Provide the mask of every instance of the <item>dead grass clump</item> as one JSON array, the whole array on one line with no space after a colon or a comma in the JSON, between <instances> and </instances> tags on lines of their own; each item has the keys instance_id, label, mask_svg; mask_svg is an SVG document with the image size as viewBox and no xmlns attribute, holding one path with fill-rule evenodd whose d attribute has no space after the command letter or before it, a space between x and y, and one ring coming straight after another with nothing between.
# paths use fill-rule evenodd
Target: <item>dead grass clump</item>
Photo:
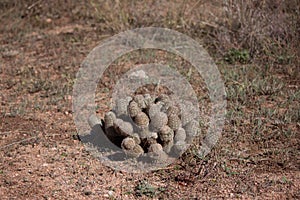
<instances>
[{"instance_id":1,"label":"dead grass clump","mask_svg":"<svg viewBox=\"0 0 300 200\"><path fill-rule=\"evenodd\" d=\"M250 53L251 57L267 58L267 60L279 64L286 64L296 60L299 53L297 46L299 45L299 12L300 4L299 0L285 1L281 0L273 1L266 0L262 1L255 1L245 0L241 1L233 0L224 0L223 8L224 12L224 17L221 25L219 29L215 34L216 38L219 42L220 46L219 52L225 52L229 49L248 49Z\"/></svg>"},{"instance_id":2,"label":"dead grass clump","mask_svg":"<svg viewBox=\"0 0 300 200\"><path fill-rule=\"evenodd\" d=\"M39 29L52 28L60 25L64 23L83 23L95 28L100 33L114 34L130 29L149 26L171 28L189 35L205 44L212 54L217 53L215 57L219 56L224 57L230 51L236 50L241 51L248 50L250 57L249 62L256 58L265 62L282 65L297 62L300 54L299 50L300 24L300 0L289 0L291 1L277 0L273 1L269 0L256 1L246 0L228 0L218 1L214 0L210 1L196 0L187 1L183 0L165 1L119 1L87 0L80 2L75 2L70 0L66 1L63 5L57 0L49 2L28 0L23 2L9 1L4 1L0 3L0 11L2 11L0 22L4 22L0 32L9 32L17 34L25 34ZM8 23L4 18L14 19Z\"/></svg>"}]
</instances>

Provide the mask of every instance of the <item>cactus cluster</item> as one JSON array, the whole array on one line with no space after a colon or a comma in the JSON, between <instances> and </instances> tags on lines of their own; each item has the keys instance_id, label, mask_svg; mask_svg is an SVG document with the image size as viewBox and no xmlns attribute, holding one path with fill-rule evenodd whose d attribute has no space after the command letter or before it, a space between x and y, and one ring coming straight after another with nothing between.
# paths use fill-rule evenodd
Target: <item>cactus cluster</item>
<instances>
[{"instance_id":1,"label":"cactus cluster","mask_svg":"<svg viewBox=\"0 0 300 200\"><path fill-rule=\"evenodd\" d=\"M110 111L105 114L103 127L105 133L110 140L113 141L117 138L120 139L119 145L128 156L137 158L141 156L148 156L156 160L162 160L166 159L170 156L177 156L181 155L192 141L193 137L197 135L199 129L198 124L194 117L190 116L190 113L185 113L184 105L179 105L172 101L170 97L164 94L163 95L155 96L149 94L141 95L141 94L121 99L118 99L114 110Z\"/></svg>"}]
</instances>

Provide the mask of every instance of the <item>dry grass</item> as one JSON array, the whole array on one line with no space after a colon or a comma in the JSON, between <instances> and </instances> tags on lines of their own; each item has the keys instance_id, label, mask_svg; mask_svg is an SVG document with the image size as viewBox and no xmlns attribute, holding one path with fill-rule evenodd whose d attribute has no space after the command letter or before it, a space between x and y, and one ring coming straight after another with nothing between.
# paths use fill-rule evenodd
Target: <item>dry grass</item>
<instances>
[{"instance_id":1,"label":"dry grass","mask_svg":"<svg viewBox=\"0 0 300 200\"><path fill-rule=\"evenodd\" d=\"M281 1L247 1L225 0L221 2L196 0L154 1L104 1L100 0L68 1L15 1L1 0L0 5L0 89L0 194L3 199L18 198L73 198L77 199L100 198L122 199L153 198L249 198L300 198L299 189L299 148L300 116L299 37L300 29L299 0ZM114 172L101 164L87 152L76 139L76 129L72 120L71 97L75 75L83 59L101 40L121 31L145 26L152 26L172 28L193 37L207 48L216 61L225 83L228 103L226 122L222 137L209 156L204 158L197 156L197 143L177 162L165 169L142 175ZM176 56L158 51L153 53L145 51L124 56L110 66L99 85L96 97L100 103L97 112L101 116L109 107L112 89L118 77L135 65L159 60L176 68L189 80L201 101L200 107L207 107L207 92L200 76L190 72L189 64ZM205 122L203 128L205 134Z\"/></svg>"}]
</instances>

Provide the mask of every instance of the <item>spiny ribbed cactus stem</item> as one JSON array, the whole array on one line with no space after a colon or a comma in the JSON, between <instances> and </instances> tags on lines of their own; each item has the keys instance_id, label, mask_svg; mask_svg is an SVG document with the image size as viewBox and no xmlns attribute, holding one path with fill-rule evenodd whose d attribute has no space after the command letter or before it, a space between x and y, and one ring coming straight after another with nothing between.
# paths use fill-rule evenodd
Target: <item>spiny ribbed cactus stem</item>
<instances>
[{"instance_id":1,"label":"spiny ribbed cactus stem","mask_svg":"<svg viewBox=\"0 0 300 200\"><path fill-rule=\"evenodd\" d=\"M168 95L163 94L156 97L149 94L141 95L139 94L134 96L122 98L117 100L115 110L106 113L104 119L105 133L111 141L121 147L127 156L136 158L146 153L156 160L161 161L167 159L169 155L181 155L186 149L192 140L194 136L197 136L199 123L194 120L194 113L189 109L185 109L184 104L180 104L176 101L175 103ZM102 126L101 121L96 115L91 115L89 118L89 125L92 127L98 124ZM189 104L186 105L190 108Z\"/></svg>"},{"instance_id":2,"label":"spiny ribbed cactus stem","mask_svg":"<svg viewBox=\"0 0 300 200\"><path fill-rule=\"evenodd\" d=\"M92 128L96 125L98 125L102 126L102 122L101 122L100 118L99 118L94 114L93 114L89 116L88 121L90 127Z\"/></svg>"}]
</instances>

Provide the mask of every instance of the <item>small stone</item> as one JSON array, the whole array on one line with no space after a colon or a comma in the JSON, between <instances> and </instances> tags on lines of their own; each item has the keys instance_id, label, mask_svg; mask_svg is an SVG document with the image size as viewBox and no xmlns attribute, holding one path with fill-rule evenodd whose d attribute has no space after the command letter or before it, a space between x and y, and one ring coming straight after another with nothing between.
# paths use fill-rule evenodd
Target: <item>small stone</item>
<instances>
[{"instance_id":1,"label":"small stone","mask_svg":"<svg viewBox=\"0 0 300 200\"><path fill-rule=\"evenodd\" d=\"M47 18L45 21L48 23L51 23L52 21L52 19L51 18Z\"/></svg>"},{"instance_id":2,"label":"small stone","mask_svg":"<svg viewBox=\"0 0 300 200\"><path fill-rule=\"evenodd\" d=\"M150 128L155 131L159 131L163 126L167 125L168 121L168 118L166 114L162 112L159 112L155 114L151 119Z\"/></svg>"},{"instance_id":3,"label":"small stone","mask_svg":"<svg viewBox=\"0 0 300 200\"><path fill-rule=\"evenodd\" d=\"M171 129L176 130L180 128L181 126L181 121L179 117L177 116L179 115L171 114L168 118L168 125Z\"/></svg>"},{"instance_id":4,"label":"small stone","mask_svg":"<svg viewBox=\"0 0 300 200\"><path fill-rule=\"evenodd\" d=\"M5 57L14 57L18 55L20 53L18 51L14 50L9 50L11 51L6 51L2 52L2 56Z\"/></svg>"},{"instance_id":5,"label":"small stone","mask_svg":"<svg viewBox=\"0 0 300 200\"><path fill-rule=\"evenodd\" d=\"M108 194L111 198L112 197L114 193L111 189L110 191L109 189Z\"/></svg>"},{"instance_id":6,"label":"small stone","mask_svg":"<svg viewBox=\"0 0 300 200\"><path fill-rule=\"evenodd\" d=\"M139 113L138 113L134 119L134 123L135 122L137 126L143 127L147 127L149 124L149 119L147 115L145 113L141 112Z\"/></svg>"}]
</instances>

